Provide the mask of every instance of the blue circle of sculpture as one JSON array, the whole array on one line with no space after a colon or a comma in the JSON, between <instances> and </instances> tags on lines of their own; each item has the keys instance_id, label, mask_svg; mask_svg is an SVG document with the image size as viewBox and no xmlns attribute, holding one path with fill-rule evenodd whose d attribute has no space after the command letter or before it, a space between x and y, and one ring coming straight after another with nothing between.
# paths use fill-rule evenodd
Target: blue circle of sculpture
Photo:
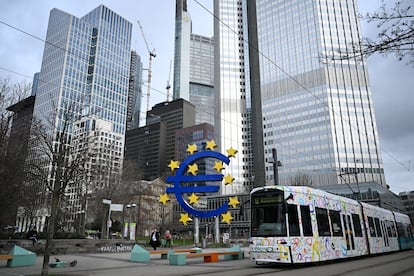
<instances>
[{"instance_id":1,"label":"blue circle of sculpture","mask_svg":"<svg viewBox=\"0 0 414 276\"><path fill-rule=\"evenodd\" d=\"M202 152L197 152L191 155L182 161L174 176L168 176L165 180L169 183L174 183L173 187L166 188L166 192L169 194L174 193L178 202L185 211L194 216L205 218L207 218L220 215L228 210L228 202L216 209L207 211L199 210L192 207L182 196L183 193L213 193L218 192L220 186L215 185L203 186L192 186L182 187L180 183L185 182L223 181L223 174L195 175L185 175L185 169L191 164L197 160L204 158L214 158L219 160L228 165L230 161L228 157L218 152L212 151L200 151Z\"/></svg>"}]
</instances>

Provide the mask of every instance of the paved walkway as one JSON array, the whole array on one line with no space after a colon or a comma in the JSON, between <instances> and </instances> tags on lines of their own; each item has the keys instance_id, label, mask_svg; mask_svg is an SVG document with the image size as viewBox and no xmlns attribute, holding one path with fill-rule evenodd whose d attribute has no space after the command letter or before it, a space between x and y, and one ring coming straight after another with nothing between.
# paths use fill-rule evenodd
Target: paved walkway
<instances>
[{"instance_id":1,"label":"paved walkway","mask_svg":"<svg viewBox=\"0 0 414 276\"><path fill-rule=\"evenodd\" d=\"M130 276L143 275L160 276L175 275L179 276L186 275L196 275L203 272L216 271L221 268L228 268L232 266L241 266L253 264L248 258L247 248L243 248L246 256L244 260L224 261L221 256L219 263L204 263L202 258L195 258L187 260L187 265L181 266L173 266L169 265L169 261L164 259L160 259L160 255L155 254L151 254L151 258L149 263L138 263L130 262L130 252L116 253L69 254L56 256L62 261L70 262L77 259L77 267L49 268L49 275L63 275L92 276L96 275L105 276ZM6 267L6 261L0 259L0 276L29 276L40 275L43 260L43 256L37 256L36 262L34 266L12 268ZM215 249L203 249L203 252L214 251L224 251L224 248L219 248ZM51 255L51 261L54 260L55 255Z\"/></svg>"}]
</instances>

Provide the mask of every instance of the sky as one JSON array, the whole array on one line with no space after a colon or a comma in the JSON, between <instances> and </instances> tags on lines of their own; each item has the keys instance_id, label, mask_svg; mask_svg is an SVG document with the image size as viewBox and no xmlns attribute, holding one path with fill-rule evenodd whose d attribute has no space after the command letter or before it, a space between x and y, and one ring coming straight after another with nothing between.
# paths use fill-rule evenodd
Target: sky
<instances>
[{"instance_id":1,"label":"sky","mask_svg":"<svg viewBox=\"0 0 414 276\"><path fill-rule=\"evenodd\" d=\"M170 64L173 59L174 47L174 30L175 0L105 0L101 1L91 0L61 0L57 1L45 0L16 0L12 1L0 1L0 78L8 78L13 82L31 82L33 74L40 71L45 40L50 9L57 8L80 18L102 3L129 21L133 24L132 47L142 58L144 68L148 68L148 62L149 56L137 20L141 23L147 41L151 50L155 49L157 55L152 64L152 75L150 101L150 106L166 100L166 86L169 79L172 86L172 68L170 76ZM386 180L391 190L395 193L414 190L414 65L408 65L404 62L398 62L394 56L373 55L367 59L373 101L376 117L385 172ZM213 36L212 0L188 0L188 7L192 20L192 29L194 33L206 36ZM363 14L377 10L380 5L380 0L359 0L359 11ZM378 30L375 25L361 22L363 37L373 37ZM384 0L391 8L393 0ZM143 111L146 107L146 96L143 100ZM144 82L147 77L144 71ZM143 90L145 94L147 90L145 86Z\"/></svg>"}]
</instances>

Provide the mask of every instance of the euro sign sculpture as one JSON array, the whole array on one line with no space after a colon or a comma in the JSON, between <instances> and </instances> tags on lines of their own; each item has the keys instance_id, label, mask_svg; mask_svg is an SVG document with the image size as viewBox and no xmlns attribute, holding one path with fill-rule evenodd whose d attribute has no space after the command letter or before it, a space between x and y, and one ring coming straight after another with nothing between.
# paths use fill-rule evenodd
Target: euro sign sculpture
<instances>
[{"instance_id":1,"label":"euro sign sculpture","mask_svg":"<svg viewBox=\"0 0 414 276\"><path fill-rule=\"evenodd\" d=\"M215 193L219 191L220 187L219 185L198 186L182 186L181 182L208 182L223 181L223 174L195 175L185 175L185 169L197 160L204 158L214 158L228 165L230 161L228 157L218 152L212 151L200 151L202 152L197 152L191 155L182 161L174 176L168 176L165 180L169 183L173 183L173 187L166 188L166 193L170 194L174 193L178 202L185 211L194 216L206 218L218 216L228 210L228 201L224 204L216 209L207 211L205 210L198 210L194 208L183 198L183 194L190 193Z\"/></svg>"}]
</instances>

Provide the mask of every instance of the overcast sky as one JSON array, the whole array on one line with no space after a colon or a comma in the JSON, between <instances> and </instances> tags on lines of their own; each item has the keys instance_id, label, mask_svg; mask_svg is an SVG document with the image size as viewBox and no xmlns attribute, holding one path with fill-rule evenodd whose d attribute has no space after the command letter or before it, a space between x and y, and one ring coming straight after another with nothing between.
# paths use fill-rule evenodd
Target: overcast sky
<instances>
[{"instance_id":1,"label":"overcast sky","mask_svg":"<svg viewBox=\"0 0 414 276\"><path fill-rule=\"evenodd\" d=\"M0 77L9 78L14 82L23 81L30 82L34 73L40 71L44 42L37 40L33 36L45 39L47 28L49 13L52 8L57 8L76 16L80 18L102 3L134 24L132 46L143 59L145 69L148 65L148 55L137 21L140 21L151 50L155 48L157 56L153 61L152 88L150 100L150 106L166 100L166 85L169 77L170 63L173 58L175 0L109 0L105 1L87 0L61 0L57 1L39 0L34 1L24 0L2 1L0 9ZM368 58L368 66L374 105L376 113L378 129L387 182L395 193L414 189L414 67L398 61L392 56L385 57L377 55ZM188 0L189 9L193 25L193 33L209 36L213 35L212 15L193 0ZM377 10L380 4L380 0L360 0L360 12L364 13ZM375 26L362 22L363 36L372 36L377 30ZM212 0L197 0L212 13ZM16 30L11 27L19 28L26 34ZM388 4L395 1L387 0Z\"/></svg>"}]
</instances>

